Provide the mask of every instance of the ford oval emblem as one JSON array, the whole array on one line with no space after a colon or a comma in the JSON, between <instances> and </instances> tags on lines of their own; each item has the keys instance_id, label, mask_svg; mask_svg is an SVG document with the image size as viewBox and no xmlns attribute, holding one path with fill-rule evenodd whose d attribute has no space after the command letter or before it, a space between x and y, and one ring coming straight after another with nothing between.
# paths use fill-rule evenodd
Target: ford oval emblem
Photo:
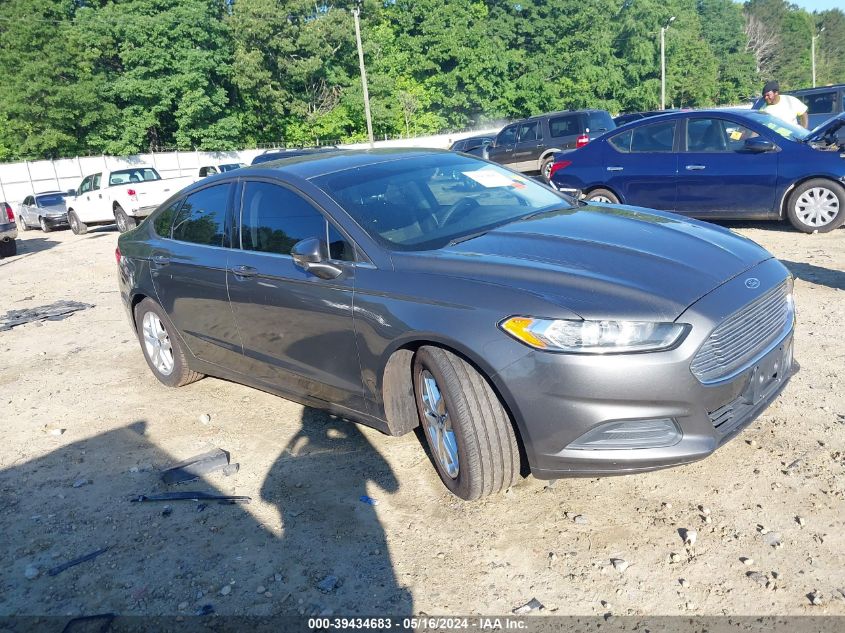
<instances>
[{"instance_id":1,"label":"ford oval emblem","mask_svg":"<svg viewBox=\"0 0 845 633\"><path fill-rule=\"evenodd\" d=\"M760 283L759 279L755 278L749 278L745 280L745 286L750 289L755 289L759 287Z\"/></svg>"}]
</instances>

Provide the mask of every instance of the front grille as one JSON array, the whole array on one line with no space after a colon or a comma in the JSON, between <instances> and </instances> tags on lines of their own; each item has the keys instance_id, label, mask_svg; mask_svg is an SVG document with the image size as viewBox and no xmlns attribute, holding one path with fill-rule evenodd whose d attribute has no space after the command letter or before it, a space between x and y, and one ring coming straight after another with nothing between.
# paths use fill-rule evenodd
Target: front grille
<instances>
[{"instance_id":1,"label":"front grille","mask_svg":"<svg viewBox=\"0 0 845 633\"><path fill-rule=\"evenodd\" d=\"M707 340L694 357L690 367L693 374L703 383L711 383L727 378L742 369L768 346L780 337L791 324L793 316L789 289L786 281L779 285L729 317L716 327Z\"/></svg>"}]
</instances>

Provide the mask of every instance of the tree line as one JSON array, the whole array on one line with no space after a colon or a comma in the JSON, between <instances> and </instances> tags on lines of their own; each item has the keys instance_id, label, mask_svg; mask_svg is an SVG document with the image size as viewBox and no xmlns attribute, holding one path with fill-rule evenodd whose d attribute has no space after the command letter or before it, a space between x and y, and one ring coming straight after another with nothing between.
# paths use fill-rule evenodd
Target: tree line
<instances>
[{"instance_id":1,"label":"tree line","mask_svg":"<svg viewBox=\"0 0 845 633\"><path fill-rule=\"evenodd\" d=\"M351 4L328 4L328 0L6 0L0 6L0 76L4 77L0 106L0 161L61 157L95 153L120 155L160 148L223 150L282 142L289 146L312 145L319 141L356 142L367 138ZM659 108L660 98L659 31L674 17L666 32L667 106L692 107L737 103L757 95L764 79L779 79L782 90L811 86L811 43L815 37L817 84L845 82L845 14L837 9L812 14L782 0L750 0L743 5L729 0L364 0L360 16L375 136L419 135L478 126L557 109L602 108L614 113Z\"/></svg>"}]
</instances>

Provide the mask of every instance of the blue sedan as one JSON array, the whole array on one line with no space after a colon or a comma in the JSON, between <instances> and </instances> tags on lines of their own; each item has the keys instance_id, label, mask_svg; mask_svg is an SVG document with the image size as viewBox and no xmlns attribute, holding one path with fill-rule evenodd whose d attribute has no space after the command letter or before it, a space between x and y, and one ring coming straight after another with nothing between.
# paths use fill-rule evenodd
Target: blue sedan
<instances>
[{"instance_id":1,"label":"blue sedan","mask_svg":"<svg viewBox=\"0 0 845 633\"><path fill-rule=\"evenodd\" d=\"M631 123L607 134L576 151L558 154L550 178L553 187L565 192L580 191L584 198L597 202L620 203L671 211L703 219L789 219L795 228L806 233L825 232L835 229L845 222L845 113L833 118L811 132L762 112L746 110L680 111Z\"/></svg>"}]
</instances>

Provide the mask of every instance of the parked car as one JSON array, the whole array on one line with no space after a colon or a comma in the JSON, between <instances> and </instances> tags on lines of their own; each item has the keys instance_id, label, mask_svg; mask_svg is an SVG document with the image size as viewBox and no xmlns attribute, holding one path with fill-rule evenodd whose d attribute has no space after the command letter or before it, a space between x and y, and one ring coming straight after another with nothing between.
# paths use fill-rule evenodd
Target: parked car
<instances>
[{"instance_id":1,"label":"parked car","mask_svg":"<svg viewBox=\"0 0 845 633\"><path fill-rule=\"evenodd\" d=\"M206 165L199 168L198 173L198 178L203 178L243 167L246 163L225 163L227 164Z\"/></svg>"},{"instance_id":2,"label":"parked car","mask_svg":"<svg viewBox=\"0 0 845 633\"><path fill-rule=\"evenodd\" d=\"M487 147L494 141L495 137L487 135L481 135L464 138L457 141L452 144L449 149L450 151L461 152L478 156L484 156Z\"/></svg>"},{"instance_id":3,"label":"parked car","mask_svg":"<svg viewBox=\"0 0 845 633\"><path fill-rule=\"evenodd\" d=\"M837 134L842 124L842 115L811 133L797 125L792 125L763 112L751 110L682 111L628 124L574 152L560 155L552 170L551 184L562 191L580 190L587 199L607 203L621 203L659 209L705 219L728 219L789 220L797 230L809 233L831 231L845 222L845 161L830 143L823 142L824 137Z\"/></svg>"},{"instance_id":4,"label":"parked car","mask_svg":"<svg viewBox=\"0 0 845 633\"><path fill-rule=\"evenodd\" d=\"M601 110L585 110L548 113L528 118L508 125L499 132L493 143L487 146L487 159L525 173L539 172L548 179L555 152L578 148L595 138L616 127L608 112Z\"/></svg>"},{"instance_id":5,"label":"parked car","mask_svg":"<svg viewBox=\"0 0 845 633\"><path fill-rule=\"evenodd\" d=\"M632 473L677 465L704 458L747 426L778 395L792 373L793 306L791 277L785 267L760 246L719 227L658 211L581 203L515 172L471 156L438 150L392 149L308 155L199 182L172 197L136 229L118 238L119 291L151 372L165 385L182 386L208 374L251 385L374 427L395 436L421 425L437 472L449 491L471 500L507 488L528 468L539 478Z\"/></svg>"},{"instance_id":6,"label":"parked car","mask_svg":"<svg viewBox=\"0 0 845 633\"><path fill-rule=\"evenodd\" d=\"M264 153L257 156L252 160L251 165L256 165L276 160L308 155L318 153L330 152L336 150L336 147L321 147L319 148L303 148L289 149L269 150Z\"/></svg>"},{"instance_id":7,"label":"parked car","mask_svg":"<svg viewBox=\"0 0 845 633\"><path fill-rule=\"evenodd\" d=\"M647 111L639 112L623 113L613 118L616 127L621 127L621 126L631 122L664 114L679 111L676 109L666 109L668 110Z\"/></svg>"},{"instance_id":8,"label":"parked car","mask_svg":"<svg viewBox=\"0 0 845 633\"><path fill-rule=\"evenodd\" d=\"M72 232L78 235L86 233L90 225L117 223L120 232L124 232L132 228L173 193L194 181L192 176L162 180L157 170L149 166L136 166L114 170L107 170L85 177L76 191L76 195L66 200L68 211L68 219Z\"/></svg>"},{"instance_id":9,"label":"parked car","mask_svg":"<svg viewBox=\"0 0 845 633\"><path fill-rule=\"evenodd\" d=\"M845 84L837 84L828 86L787 91L783 93L797 97L808 106L808 114L809 128L813 129L832 117L845 112ZM760 96L753 105L753 109L761 109L766 101Z\"/></svg>"},{"instance_id":10,"label":"parked car","mask_svg":"<svg viewBox=\"0 0 845 633\"><path fill-rule=\"evenodd\" d=\"M40 227L43 232L49 232L55 228L62 228L68 226L66 203L67 193L62 191L50 191L27 196L20 205L17 224L20 230L25 231L32 227Z\"/></svg>"},{"instance_id":11,"label":"parked car","mask_svg":"<svg viewBox=\"0 0 845 633\"><path fill-rule=\"evenodd\" d=\"M0 258L16 255L17 251L17 245L16 241L17 235L17 227L15 223L15 217L11 206L5 202L0 202Z\"/></svg>"}]
</instances>

